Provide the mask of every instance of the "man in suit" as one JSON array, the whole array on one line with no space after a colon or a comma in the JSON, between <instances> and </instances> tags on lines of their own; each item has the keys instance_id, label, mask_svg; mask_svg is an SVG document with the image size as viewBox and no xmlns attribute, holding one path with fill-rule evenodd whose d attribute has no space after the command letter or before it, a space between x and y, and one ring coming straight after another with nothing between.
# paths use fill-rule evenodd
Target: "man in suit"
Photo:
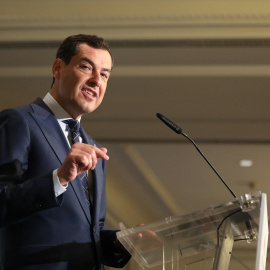
<instances>
[{"instance_id":1,"label":"man in suit","mask_svg":"<svg viewBox=\"0 0 270 270\"><path fill-rule=\"evenodd\" d=\"M70 121L77 120L76 125L80 122L82 115L93 112L102 102L113 65L113 60L107 43L100 37L80 34L66 38L58 49L57 55L52 67L53 83L50 91L43 99L39 98L29 105L5 110L0 113L0 245L1 263L4 270L12 269L21 270L41 269L46 270L66 270L103 269L103 265L115 267L123 267L128 261L130 256L116 239L116 231L106 230L104 224L106 209L105 179L106 173L107 149L99 146L94 140L85 133L82 126L76 134L76 140L73 136L73 129L70 125ZM82 179L86 180L87 187L83 186Z\"/></svg>"}]
</instances>

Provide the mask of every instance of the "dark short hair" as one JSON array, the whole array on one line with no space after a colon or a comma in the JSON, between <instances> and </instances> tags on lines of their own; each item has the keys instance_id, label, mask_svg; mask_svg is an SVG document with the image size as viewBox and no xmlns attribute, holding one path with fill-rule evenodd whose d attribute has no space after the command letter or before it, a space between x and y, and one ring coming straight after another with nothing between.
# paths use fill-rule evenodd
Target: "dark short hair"
<instances>
[{"instance_id":1,"label":"dark short hair","mask_svg":"<svg viewBox=\"0 0 270 270\"><path fill-rule=\"evenodd\" d=\"M108 51L111 57L112 63L112 68L113 66L114 60L110 50L109 45L104 39L95 35L91 35L79 34L77 35L73 35L66 38L60 45L57 52L56 57L61 59L66 63L64 64L68 65L72 57L78 53L79 45L83 43L85 43L94 48L99 49L103 49ZM55 80L53 77L53 81L51 86L53 86Z\"/></svg>"}]
</instances>

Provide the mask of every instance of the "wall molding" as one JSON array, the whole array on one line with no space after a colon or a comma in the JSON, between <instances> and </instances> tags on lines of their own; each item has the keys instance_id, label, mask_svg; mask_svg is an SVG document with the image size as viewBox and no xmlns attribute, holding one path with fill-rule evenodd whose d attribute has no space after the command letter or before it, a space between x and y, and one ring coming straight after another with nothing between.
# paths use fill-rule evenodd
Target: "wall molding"
<instances>
[{"instance_id":1,"label":"wall molding","mask_svg":"<svg viewBox=\"0 0 270 270\"><path fill-rule=\"evenodd\" d=\"M238 0L233 1L227 0L213 1L209 0L201 1L197 0L181 1L172 0L164 1L158 0L138 1L114 0L91 1L81 0L76 1L64 0L39 2L30 0L20 1L4 1L0 11L0 41L35 40L48 40L61 39L69 34L81 32L93 32L111 39L165 39L212 38L266 38L270 36L270 1L260 1Z\"/></svg>"}]
</instances>

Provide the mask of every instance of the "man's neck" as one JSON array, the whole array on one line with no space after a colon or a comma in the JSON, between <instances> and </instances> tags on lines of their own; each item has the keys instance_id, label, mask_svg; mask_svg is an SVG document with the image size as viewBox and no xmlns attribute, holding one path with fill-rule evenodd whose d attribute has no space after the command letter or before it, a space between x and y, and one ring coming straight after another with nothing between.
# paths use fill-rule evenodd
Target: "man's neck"
<instances>
[{"instance_id":1,"label":"man's neck","mask_svg":"<svg viewBox=\"0 0 270 270\"><path fill-rule=\"evenodd\" d=\"M50 93L47 93L43 100L48 107L50 108L54 115L55 115L56 119L61 119L72 118L68 113L68 112L63 109L60 105L54 98ZM80 122L80 119L76 119L79 120Z\"/></svg>"}]
</instances>

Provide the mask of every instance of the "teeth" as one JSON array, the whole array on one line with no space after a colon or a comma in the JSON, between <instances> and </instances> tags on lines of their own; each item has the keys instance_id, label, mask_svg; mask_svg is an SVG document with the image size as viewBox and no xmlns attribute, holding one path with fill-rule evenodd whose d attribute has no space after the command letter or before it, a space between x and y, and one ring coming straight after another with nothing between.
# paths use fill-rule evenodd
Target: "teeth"
<instances>
[{"instance_id":1,"label":"teeth","mask_svg":"<svg viewBox=\"0 0 270 270\"><path fill-rule=\"evenodd\" d=\"M93 93L86 90L84 90L85 92L93 96Z\"/></svg>"}]
</instances>

